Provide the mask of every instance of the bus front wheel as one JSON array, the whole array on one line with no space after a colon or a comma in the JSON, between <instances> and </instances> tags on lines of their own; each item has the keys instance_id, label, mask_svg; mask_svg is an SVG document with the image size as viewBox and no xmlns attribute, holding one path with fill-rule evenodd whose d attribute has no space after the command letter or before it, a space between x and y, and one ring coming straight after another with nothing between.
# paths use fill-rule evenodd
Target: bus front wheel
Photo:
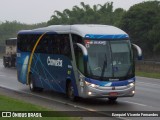
<instances>
[{"instance_id":1,"label":"bus front wheel","mask_svg":"<svg viewBox=\"0 0 160 120\"><path fill-rule=\"evenodd\" d=\"M74 95L74 90L73 86L71 82L68 82L67 86L67 90L66 93L67 91L67 96L71 101L75 101L76 97Z\"/></svg>"}]
</instances>

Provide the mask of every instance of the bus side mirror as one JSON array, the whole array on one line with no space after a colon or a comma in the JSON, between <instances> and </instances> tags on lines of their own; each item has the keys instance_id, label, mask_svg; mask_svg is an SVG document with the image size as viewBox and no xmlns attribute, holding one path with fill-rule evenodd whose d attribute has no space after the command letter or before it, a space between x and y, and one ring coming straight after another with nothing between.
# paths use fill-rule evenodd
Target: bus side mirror
<instances>
[{"instance_id":1,"label":"bus side mirror","mask_svg":"<svg viewBox=\"0 0 160 120\"><path fill-rule=\"evenodd\" d=\"M76 43L77 46L82 50L84 59L87 63L88 60L88 52L85 46L79 43Z\"/></svg>"},{"instance_id":2,"label":"bus side mirror","mask_svg":"<svg viewBox=\"0 0 160 120\"><path fill-rule=\"evenodd\" d=\"M136 44L132 44L133 46L137 51L138 56L138 60L142 60L142 52L141 48L137 45Z\"/></svg>"}]
</instances>

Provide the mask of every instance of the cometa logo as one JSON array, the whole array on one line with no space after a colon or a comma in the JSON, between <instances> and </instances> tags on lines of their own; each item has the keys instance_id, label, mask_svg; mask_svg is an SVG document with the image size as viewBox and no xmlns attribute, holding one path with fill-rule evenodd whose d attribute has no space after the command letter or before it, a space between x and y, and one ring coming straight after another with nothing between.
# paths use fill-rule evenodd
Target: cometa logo
<instances>
[{"instance_id":1,"label":"cometa logo","mask_svg":"<svg viewBox=\"0 0 160 120\"><path fill-rule=\"evenodd\" d=\"M47 62L48 66L53 66L62 67L62 65L63 61L59 59L61 58L58 58L57 60L49 58L51 57L49 56L48 55Z\"/></svg>"}]
</instances>

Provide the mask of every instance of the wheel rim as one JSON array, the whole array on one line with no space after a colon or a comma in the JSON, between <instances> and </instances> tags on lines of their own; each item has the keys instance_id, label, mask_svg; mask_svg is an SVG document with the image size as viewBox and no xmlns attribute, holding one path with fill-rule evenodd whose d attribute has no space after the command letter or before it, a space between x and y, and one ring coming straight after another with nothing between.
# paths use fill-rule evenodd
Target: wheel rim
<instances>
[{"instance_id":1,"label":"wheel rim","mask_svg":"<svg viewBox=\"0 0 160 120\"><path fill-rule=\"evenodd\" d=\"M32 91L33 87L33 84L31 80L30 84L30 88Z\"/></svg>"},{"instance_id":2,"label":"wheel rim","mask_svg":"<svg viewBox=\"0 0 160 120\"><path fill-rule=\"evenodd\" d=\"M74 89L72 85L71 84L69 85L68 96L71 100L72 99L74 98Z\"/></svg>"}]
</instances>

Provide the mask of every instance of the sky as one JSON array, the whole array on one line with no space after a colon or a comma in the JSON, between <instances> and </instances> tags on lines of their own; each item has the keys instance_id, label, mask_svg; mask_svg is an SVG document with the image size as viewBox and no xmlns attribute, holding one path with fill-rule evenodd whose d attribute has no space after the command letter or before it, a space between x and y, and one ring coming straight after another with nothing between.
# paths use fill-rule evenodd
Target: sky
<instances>
[{"instance_id":1,"label":"sky","mask_svg":"<svg viewBox=\"0 0 160 120\"><path fill-rule=\"evenodd\" d=\"M149 1L147 0L0 0L0 22L10 21L14 21L15 20L22 23L32 24L37 23L43 22L47 22L54 13L55 10L61 11L61 12L65 9L72 9L72 7L76 5L79 6L80 6L80 2L84 2L86 4L90 4L88 5L92 6L95 4L102 4L102 5L107 2L113 2L114 9L118 8L122 8L126 10L128 10L132 5L143 2L144 1Z\"/></svg>"}]
</instances>

